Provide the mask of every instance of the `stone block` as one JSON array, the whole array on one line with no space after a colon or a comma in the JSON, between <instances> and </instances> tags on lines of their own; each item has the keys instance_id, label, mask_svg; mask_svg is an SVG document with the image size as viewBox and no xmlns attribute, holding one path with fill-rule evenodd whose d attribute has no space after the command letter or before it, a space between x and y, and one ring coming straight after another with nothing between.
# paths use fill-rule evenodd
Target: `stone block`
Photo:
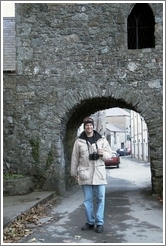
<instances>
[{"instance_id":1,"label":"stone block","mask_svg":"<svg viewBox=\"0 0 166 246\"><path fill-rule=\"evenodd\" d=\"M13 179L3 180L3 195L6 196L22 195L26 194L31 193L34 189L35 184L34 179L33 177L22 177L24 178Z\"/></svg>"}]
</instances>

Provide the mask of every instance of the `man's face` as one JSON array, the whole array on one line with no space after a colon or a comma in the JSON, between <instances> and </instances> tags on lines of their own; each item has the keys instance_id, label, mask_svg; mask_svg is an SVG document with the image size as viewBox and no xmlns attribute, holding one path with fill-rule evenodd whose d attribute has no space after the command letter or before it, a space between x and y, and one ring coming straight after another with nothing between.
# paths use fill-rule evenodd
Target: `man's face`
<instances>
[{"instance_id":1,"label":"man's face","mask_svg":"<svg viewBox=\"0 0 166 246\"><path fill-rule=\"evenodd\" d=\"M85 132L88 133L94 132L93 131L93 124L89 123L88 122L85 126Z\"/></svg>"}]
</instances>

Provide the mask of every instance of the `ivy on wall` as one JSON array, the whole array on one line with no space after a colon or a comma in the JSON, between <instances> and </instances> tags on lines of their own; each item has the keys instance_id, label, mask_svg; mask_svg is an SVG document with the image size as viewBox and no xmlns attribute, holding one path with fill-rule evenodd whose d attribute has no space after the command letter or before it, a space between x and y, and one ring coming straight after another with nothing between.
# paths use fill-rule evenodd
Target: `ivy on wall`
<instances>
[{"instance_id":1,"label":"ivy on wall","mask_svg":"<svg viewBox=\"0 0 166 246\"><path fill-rule=\"evenodd\" d=\"M34 160L34 166L36 173L36 188L41 189L46 179L46 174L45 176L47 169L48 171L50 167L53 162L53 155L52 150L49 151L47 157L44 168L43 167L41 164L40 159L41 154L40 153L40 141L39 137L34 137L36 138L33 138L29 141L31 145L32 151L32 156Z\"/></svg>"}]
</instances>

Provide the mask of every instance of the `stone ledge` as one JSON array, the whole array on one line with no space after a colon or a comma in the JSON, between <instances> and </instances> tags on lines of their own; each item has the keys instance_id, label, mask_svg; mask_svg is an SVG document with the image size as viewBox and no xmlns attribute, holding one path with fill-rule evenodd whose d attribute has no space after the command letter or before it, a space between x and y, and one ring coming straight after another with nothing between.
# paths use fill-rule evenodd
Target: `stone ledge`
<instances>
[{"instance_id":1,"label":"stone ledge","mask_svg":"<svg viewBox=\"0 0 166 246\"><path fill-rule=\"evenodd\" d=\"M3 196L7 196L22 195L30 193L34 190L34 178L32 177L25 177L16 179L3 180Z\"/></svg>"}]
</instances>

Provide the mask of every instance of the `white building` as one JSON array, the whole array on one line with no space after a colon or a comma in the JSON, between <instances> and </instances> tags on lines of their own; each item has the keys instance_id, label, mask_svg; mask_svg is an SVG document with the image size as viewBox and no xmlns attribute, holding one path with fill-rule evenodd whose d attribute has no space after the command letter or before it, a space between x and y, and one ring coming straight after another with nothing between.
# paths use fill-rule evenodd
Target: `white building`
<instances>
[{"instance_id":1,"label":"white building","mask_svg":"<svg viewBox=\"0 0 166 246\"><path fill-rule=\"evenodd\" d=\"M106 123L106 137L113 151L114 150L118 150L116 149L124 147L124 142L125 144L126 138L125 129L121 129L121 128L113 124Z\"/></svg>"},{"instance_id":2,"label":"white building","mask_svg":"<svg viewBox=\"0 0 166 246\"><path fill-rule=\"evenodd\" d=\"M139 116L141 115L131 110L126 110L121 108L117 108L112 108L96 112L96 113L90 116L94 119L95 125L95 129L102 135L106 137L112 149L116 150L120 148L131 148L131 157L142 161L149 162L149 154L148 133L148 129L143 117ZM83 130L83 126L82 124L78 130L78 136Z\"/></svg>"},{"instance_id":3,"label":"white building","mask_svg":"<svg viewBox=\"0 0 166 246\"><path fill-rule=\"evenodd\" d=\"M131 148L130 139L131 141L130 122L130 111L128 111L124 109L116 107L115 108L111 108L106 110L106 126L112 125L111 134L112 135L111 142L111 147L115 149L122 148ZM109 142L108 132L107 130L107 136ZM108 126L107 129L108 131Z\"/></svg>"},{"instance_id":4,"label":"white building","mask_svg":"<svg viewBox=\"0 0 166 246\"><path fill-rule=\"evenodd\" d=\"M141 115L131 110L131 139L132 157L146 162L149 162L149 152L148 135L148 131L147 126L145 122L143 117L139 116Z\"/></svg>"}]
</instances>

